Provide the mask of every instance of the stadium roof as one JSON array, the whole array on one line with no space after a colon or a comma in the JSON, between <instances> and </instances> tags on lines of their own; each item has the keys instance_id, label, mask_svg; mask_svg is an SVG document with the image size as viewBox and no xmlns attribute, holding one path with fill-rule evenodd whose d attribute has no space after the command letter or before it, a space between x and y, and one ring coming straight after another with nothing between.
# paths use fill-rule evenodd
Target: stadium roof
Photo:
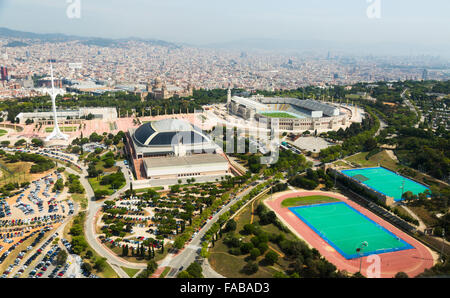
<instances>
[{"instance_id":1,"label":"stadium roof","mask_svg":"<svg viewBox=\"0 0 450 298\"><path fill-rule=\"evenodd\" d=\"M309 99L303 100L295 98L273 97L264 97L260 100L264 103L267 104L278 102L276 103L285 103L297 106L304 109L312 111L322 111L324 115L331 116L338 116L340 113L338 108L334 106L314 100Z\"/></svg>"},{"instance_id":2,"label":"stadium roof","mask_svg":"<svg viewBox=\"0 0 450 298\"><path fill-rule=\"evenodd\" d=\"M258 110L267 110L268 108L268 106L262 103L258 102L254 100L241 97L234 96L232 99L234 101L239 104L241 104L249 108L255 109Z\"/></svg>"},{"instance_id":3,"label":"stadium roof","mask_svg":"<svg viewBox=\"0 0 450 298\"><path fill-rule=\"evenodd\" d=\"M166 119L164 120L145 123L135 130L134 135L133 135L136 142L141 146L169 146L180 143L185 144L195 144L208 143L209 141L205 135L201 131L201 130L186 121L177 119Z\"/></svg>"}]
</instances>

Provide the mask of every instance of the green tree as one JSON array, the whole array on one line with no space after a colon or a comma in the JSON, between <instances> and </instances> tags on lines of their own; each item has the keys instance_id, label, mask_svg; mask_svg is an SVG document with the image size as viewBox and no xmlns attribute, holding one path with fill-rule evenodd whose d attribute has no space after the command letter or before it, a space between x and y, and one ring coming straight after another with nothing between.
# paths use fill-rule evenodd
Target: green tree
<instances>
[{"instance_id":1,"label":"green tree","mask_svg":"<svg viewBox=\"0 0 450 298\"><path fill-rule=\"evenodd\" d=\"M31 140L31 142L34 146L38 147L42 147L44 144L43 140L35 138Z\"/></svg>"},{"instance_id":2,"label":"green tree","mask_svg":"<svg viewBox=\"0 0 450 298\"><path fill-rule=\"evenodd\" d=\"M395 276L395 278L409 278L409 276L404 272L398 272Z\"/></svg>"},{"instance_id":3,"label":"green tree","mask_svg":"<svg viewBox=\"0 0 450 298\"><path fill-rule=\"evenodd\" d=\"M250 250L250 257L252 260L256 260L261 254L260 250L258 248L254 248Z\"/></svg>"},{"instance_id":4,"label":"green tree","mask_svg":"<svg viewBox=\"0 0 450 298\"><path fill-rule=\"evenodd\" d=\"M56 262L58 265L62 265L66 263L68 255L66 251L66 250L63 249L59 251L57 255Z\"/></svg>"},{"instance_id":5,"label":"green tree","mask_svg":"<svg viewBox=\"0 0 450 298\"><path fill-rule=\"evenodd\" d=\"M202 269L201 265L196 262L192 262L187 268L186 271L194 278L203 278Z\"/></svg>"},{"instance_id":6,"label":"green tree","mask_svg":"<svg viewBox=\"0 0 450 298\"><path fill-rule=\"evenodd\" d=\"M271 250L270 251L266 253L264 260L267 264L272 265L274 265L278 260L278 254Z\"/></svg>"},{"instance_id":7,"label":"green tree","mask_svg":"<svg viewBox=\"0 0 450 298\"><path fill-rule=\"evenodd\" d=\"M22 146L25 144L26 144L26 140L25 139L21 139L19 140L13 145L17 147Z\"/></svg>"},{"instance_id":8,"label":"green tree","mask_svg":"<svg viewBox=\"0 0 450 298\"><path fill-rule=\"evenodd\" d=\"M257 272L259 268L258 264L255 263L250 261L242 268L242 271L244 274L251 275Z\"/></svg>"},{"instance_id":9,"label":"green tree","mask_svg":"<svg viewBox=\"0 0 450 298\"><path fill-rule=\"evenodd\" d=\"M97 271L102 272L106 269L107 265L106 260L108 259L104 258L97 258L97 260L95 262L94 267Z\"/></svg>"},{"instance_id":10,"label":"green tree","mask_svg":"<svg viewBox=\"0 0 450 298\"><path fill-rule=\"evenodd\" d=\"M232 232L236 230L237 224L235 220L234 219L230 219L227 223L224 229L225 232Z\"/></svg>"}]
</instances>

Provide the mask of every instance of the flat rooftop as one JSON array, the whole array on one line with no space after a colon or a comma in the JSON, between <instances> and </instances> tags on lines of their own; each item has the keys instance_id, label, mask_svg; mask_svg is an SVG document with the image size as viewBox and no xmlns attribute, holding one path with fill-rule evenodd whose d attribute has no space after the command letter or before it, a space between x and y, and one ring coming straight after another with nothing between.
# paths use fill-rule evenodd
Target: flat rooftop
<instances>
[{"instance_id":1,"label":"flat rooftop","mask_svg":"<svg viewBox=\"0 0 450 298\"><path fill-rule=\"evenodd\" d=\"M175 156L167 157L154 157L144 158L144 163L147 168L156 168L179 167L183 167L195 165L201 165L223 163L229 163L222 155L218 154L196 154L192 155L180 157Z\"/></svg>"}]
</instances>

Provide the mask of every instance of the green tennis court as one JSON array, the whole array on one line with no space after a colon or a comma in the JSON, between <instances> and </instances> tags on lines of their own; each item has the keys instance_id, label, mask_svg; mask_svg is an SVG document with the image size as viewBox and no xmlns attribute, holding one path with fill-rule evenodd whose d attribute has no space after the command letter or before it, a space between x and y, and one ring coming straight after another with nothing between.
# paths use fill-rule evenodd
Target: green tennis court
<instances>
[{"instance_id":1,"label":"green tennis court","mask_svg":"<svg viewBox=\"0 0 450 298\"><path fill-rule=\"evenodd\" d=\"M342 173L366 185L376 191L390 197L393 197L396 202L402 200L402 193L409 191L416 195L430 189L423 185L382 167L376 167L374 168L367 168L346 170L342 170Z\"/></svg>"},{"instance_id":2,"label":"green tennis court","mask_svg":"<svg viewBox=\"0 0 450 298\"><path fill-rule=\"evenodd\" d=\"M295 207L288 208L292 212L329 244L347 259L352 259L373 254L377 254L414 248L412 246L344 202L336 202L330 203ZM362 245L363 242L367 245L359 253L355 250Z\"/></svg>"}]
</instances>

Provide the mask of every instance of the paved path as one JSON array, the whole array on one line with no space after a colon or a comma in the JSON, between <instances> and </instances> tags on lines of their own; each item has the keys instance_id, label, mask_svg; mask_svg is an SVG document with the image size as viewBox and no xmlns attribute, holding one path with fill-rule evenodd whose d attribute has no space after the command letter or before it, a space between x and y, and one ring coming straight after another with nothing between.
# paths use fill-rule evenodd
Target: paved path
<instances>
[{"instance_id":1,"label":"paved path","mask_svg":"<svg viewBox=\"0 0 450 298\"><path fill-rule=\"evenodd\" d=\"M406 205L402 204L401 207L410 215L419 222L419 227L418 225L417 229L423 232L426 228L426 225L424 223L413 211L409 209Z\"/></svg>"},{"instance_id":2,"label":"paved path","mask_svg":"<svg viewBox=\"0 0 450 298\"><path fill-rule=\"evenodd\" d=\"M124 260L119 257L102 244L100 242L97 238L95 230L97 216L104 202L95 200L94 192L88 181L85 177L87 176L86 168L83 167L80 181L84 188L85 188L88 201L87 215L85 223L85 233L86 239L89 244L100 256L105 257L111 266L121 278L129 278L128 274L121 269L121 266L129 268L138 269L146 268L146 264L132 263ZM108 198L111 199L116 199L121 193L129 188L129 183L128 180L126 186ZM69 172L73 171L74 174L76 172L68 168ZM125 175L126 179L129 175Z\"/></svg>"}]
</instances>

